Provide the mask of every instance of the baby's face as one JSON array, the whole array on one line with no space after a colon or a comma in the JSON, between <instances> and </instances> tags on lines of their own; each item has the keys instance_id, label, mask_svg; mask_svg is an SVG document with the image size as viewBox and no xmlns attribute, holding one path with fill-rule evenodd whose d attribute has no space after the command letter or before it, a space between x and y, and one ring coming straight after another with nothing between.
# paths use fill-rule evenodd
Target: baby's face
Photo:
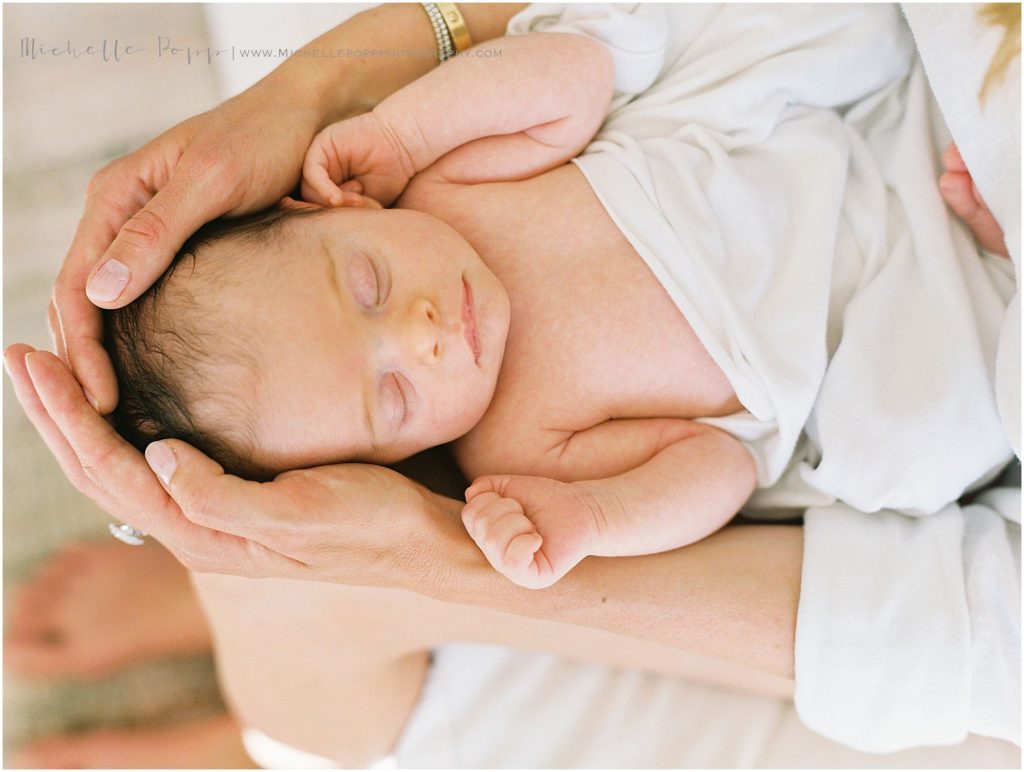
<instances>
[{"instance_id":1,"label":"baby's face","mask_svg":"<svg viewBox=\"0 0 1024 772\"><path fill-rule=\"evenodd\" d=\"M304 467L339 459L389 463L463 435L477 423L491 401L502 361L509 322L509 301L503 287L469 244L455 231L435 217L407 210L335 209L290 221L273 247L272 268L252 272L261 284L255 292L227 293L229 301L241 306L226 310L249 317L258 376L254 401L256 454L276 468Z\"/></svg>"}]
</instances>

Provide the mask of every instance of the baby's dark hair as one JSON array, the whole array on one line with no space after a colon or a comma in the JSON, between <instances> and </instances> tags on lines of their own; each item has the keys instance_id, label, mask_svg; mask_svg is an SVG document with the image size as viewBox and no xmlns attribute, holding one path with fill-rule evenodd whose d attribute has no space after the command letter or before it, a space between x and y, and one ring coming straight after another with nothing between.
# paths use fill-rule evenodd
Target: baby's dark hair
<instances>
[{"instance_id":1,"label":"baby's dark hair","mask_svg":"<svg viewBox=\"0 0 1024 772\"><path fill-rule=\"evenodd\" d=\"M258 386L260 374L251 352L254 344L243 319L230 320L217 299L236 282L240 271L271 270L273 246L290 220L319 211L274 208L240 218L215 220L203 226L185 242L164 274L143 295L123 308L104 312L105 346L112 361L119 388L119 401L112 417L116 430L141 451L153 441L170 438L184 440L221 464L229 473L256 480L269 479L282 470L270 468L254 456L252 394L239 384ZM215 244L234 241L242 250L211 250ZM202 279L191 278L201 269Z\"/></svg>"}]
</instances>

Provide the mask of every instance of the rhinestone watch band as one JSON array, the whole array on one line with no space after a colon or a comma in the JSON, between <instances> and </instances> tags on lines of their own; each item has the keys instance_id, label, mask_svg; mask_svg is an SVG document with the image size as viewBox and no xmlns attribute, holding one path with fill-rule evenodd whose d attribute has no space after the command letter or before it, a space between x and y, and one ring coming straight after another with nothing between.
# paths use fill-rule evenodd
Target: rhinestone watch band
<instances>
[{"instance_id":1,"label":"rhinestone watch band","mask_svg":"<svg viewBox=\"0 0 1024 772\"><path fill-rule=\"evenodd\" d=\"M433 27L437 44L439 61L443 62L451 58L455 55L455 48L450 34L441 12L436 3L421 3Z\"/></svg>"}]
</instances>

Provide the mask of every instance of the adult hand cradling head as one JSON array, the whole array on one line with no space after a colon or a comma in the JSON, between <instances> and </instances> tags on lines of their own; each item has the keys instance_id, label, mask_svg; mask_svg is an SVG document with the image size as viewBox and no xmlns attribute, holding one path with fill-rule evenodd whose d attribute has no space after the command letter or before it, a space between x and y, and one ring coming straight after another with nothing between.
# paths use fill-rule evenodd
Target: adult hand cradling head
<instances>
[{"instance_id":1,"label":"adult hand cradling head","mask_svg":"<svg viewBox=\"0 0 1024 772\"><path fill-rule=\"evenodd\" d=\"M462 529L456 518L441 516L432 505L432 494L393 471L372 465L345 464L287 473L270 483L255 483L225 474L220 466L183 442L170 440L152 445L147 453L150 464L83 400L80 387L63 363L49 352L36 352L21 343L8 348L5 363L21 403L73 484L107 511L160 540L190 570L254 577L275 576L324 579L348 583L382 585L404 576L414 585L427 580L432 570L427 558L442 539L450 539ZM388 529L368 528L366 524L383 516L389 519ZM323 549L326 544L344 544L339 553L329 557ZM338 528L350 531L338 540ZM150 471L152 465L166 488ZM334 533L329 539L320 529ZM214 529L228 527L230 534Z\"/></svg>"},{"instance_id":2,"label":"adult hand cradling head","mask_svg":"<svg viewBox=\"0 0 1024 772\"><path fill-rule=\"evenodd\" d=\"M113 410L119 397L111 362L102 344L103 327L100 309L119 309L136 299L163 273L187 238L205 223L222 216L235 216L262 210L296 189L307 148L319 130L342 118L363 113L385 97L434 68L437 59L411 56L378 59L373 67L294 56L252 88L212 110L182 122L128 156L116 160L94 176L87 193L85 211L54 288L48 318L58 357L16 343L5 351L5 363L22 406L74 485L114 516L166 543L189 568L252 576L301 574L303 564L248 540L200 527L187 520L153 475L141 454L121 438L101 416ZM418 48L430 31L418 6L386 6L363 13L311 43L310 47L337 49L373 47ZM477 41L498 37L521 5L490 5L466 10ZM209 486L195 496L212 500L211 481L223 475L212 461L179 443L174 447L205 471L188 486ZM294 479L284 487L259 489L268 511L283 515L281 500L271 505L272 490L299 488ZM414 491L413 483L391 481L389 490ZM295 508L297 521L309 514ZM239 498L231 509L243 507Z\"/></svg>"}]
</instances>

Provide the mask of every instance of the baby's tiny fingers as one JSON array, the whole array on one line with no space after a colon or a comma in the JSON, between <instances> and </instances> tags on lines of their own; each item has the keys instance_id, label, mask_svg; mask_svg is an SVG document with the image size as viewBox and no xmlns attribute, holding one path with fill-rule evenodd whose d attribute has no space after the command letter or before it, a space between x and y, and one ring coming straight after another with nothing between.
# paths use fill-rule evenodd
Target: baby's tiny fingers
<instances>
[{"instance_id":1,"label":"baby's tiny fingers","mask_svg":"<svg viewBox=\"0 0 1024 772\"><path fill-rule=\"evenodd\" d=\"M491 522L507 510L506 501L492 491L475 497L463 508L462 519L467 531L477 544L481 545L485 533Z\"/></svg>"},{"instance_id":2,"label":"baby's tiny fingers","mask_svg":"<svg viewBox=\"0 0 1024 772\"><path fill-rule=\"evenodd\" d=\"M518 506L513 507L501 506L510 500L501 500L500 505L493 505L484 510L479 519L477 540L483 550L497 560L503 563L508 547L516 537L523 535L534 534L539 536L534 525Z\"/></svg>"},{"instance_id":3,"label":"baby's tiny fingers","mask_svg":"<svg viewBox=\"0 0 1024 772\"><path fill-rule=\"evenodd\" d=\"M489 548L499 556L503 553L504 546L514 535L525 530L532 530L532 524L525 517L521 506L516 501L502 498L490 492L476 497L463 511L463 521L473 539L486 552ZM505 541L500 545L495 541L499 524L511 516L513 523L516 516L526 521L528 528L520 528L514 531L506 532Z\"/></svg>"},{"instance_id":4,"label":"baby's tiny fingers","mask_svg":"<svg viewBox=\"0 0 1024 772\"><path fill-rule=\"evenodd\" d=\"M489 504L496 501L500 500L500 496L492 492L484 494L468 499L467 504L463 507L462 514L464 522L468 519L475 520L481 510Z\"/></svg>"},{"instance_id":5,"label":"baby's tiny fingers","mask_svg":"<svg viewBox=\"0 0 1024 772\"><path fill-rule=\"evenodd\" d=\"M955 172L967 172L966 166L956 145L952 143L948 145L943 154L943 165L947 170Z\"/></svg>"},{"instance_id":6,"label":"baby's tiny fingers","mask_svg":"<svg viewBox=\"0 0 1024 772\"><path fill-rule=\"evenodd\" d=\"M343 190L332 180L329 169L330 161L322 147L314 143L308 151L303 163L301 192L304 199L322 205L339 206L343 201Z\"/></svg>"},{"instance_id":7,"label":"baby's tiny fingers","mask_svg":"<svg viewBox=\"0 0 1024 772\"><path fill-rule=\"evenodd\" d=\"M467 502L472 500L485 493L493 493L494 495L498 495L492 488L485 484L486 478L482 478L475 481L468 487L464 493Z\"/></svg>"},{"instance_id":8,"label":"baby's tiny fingers","mask_svg":"<svg viewBox=\"0 0 1024 772\"><path fill-rule=\"evenodd\" d=\"M478 495L483 492L495 492L500 495L504 495L508 484L515 478L511 475L487 475L475 479L465 493L467 500L472 497Z\"/></svg>"},{"instance_id":9,"label":"baby's tiny fingers","mask_svg":"<svg viewBox=\"0 0 1024 772\"><path fill-rule=\"evenodd\" d=\"M520 534L513 538L506 549L503 562L510 568L518 570L526 569L533 561L535 553L539 550L544 541L538 532Z\"/></svg>"},{"instance_id":10,"label":"baby's tiny fingers","mask_svg":"<svg viewBox=\"0 0 1024 772\"><path fill-rule=\"evenodd\" d=\"M968 222L976 215L979 208L972 191L970 176L964 173L950 171L942 175L939 180L939 186L943 197L946 202L955 213Z\"/></svg>"},{"instance_id":11,"label":"baby's tiny fingers","mask_svg":"<svg viewBox=\"0 0 1024 772\"><path fill-rule=\"evenodd\" d=\"M328 179L320 179L317 173L304 173L300 189L303 200L322 206L338 206L343 202L345 194L332 182Z\"/></svg>"}]
</instances>

